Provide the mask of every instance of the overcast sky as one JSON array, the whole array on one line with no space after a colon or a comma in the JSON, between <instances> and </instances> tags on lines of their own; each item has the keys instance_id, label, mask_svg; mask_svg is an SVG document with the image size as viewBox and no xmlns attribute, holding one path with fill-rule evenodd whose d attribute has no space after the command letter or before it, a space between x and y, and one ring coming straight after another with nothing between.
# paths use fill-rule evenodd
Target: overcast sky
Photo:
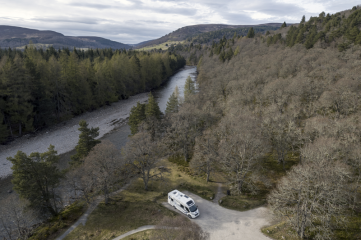
<instances>
[{"instance_id":1,"label":"overcast sky","mask_svg":"<svg viewBox=\"0 0 361 240\"><path fill-rule=\"evenodd\" d=\"M304 14L307 18L318 15L320 12L333 13L352 8L361 2L352 0L191 0L104 0L100 1L90 0L0 0L0 25L9 25L44 30L53 30L68 36L97 36L125 43L135 43L158 38L181 27L189 25L218 23L235 25L268 23L273 22L284 22L295 23L300 21Z\"/></svg>"}]
</instances>

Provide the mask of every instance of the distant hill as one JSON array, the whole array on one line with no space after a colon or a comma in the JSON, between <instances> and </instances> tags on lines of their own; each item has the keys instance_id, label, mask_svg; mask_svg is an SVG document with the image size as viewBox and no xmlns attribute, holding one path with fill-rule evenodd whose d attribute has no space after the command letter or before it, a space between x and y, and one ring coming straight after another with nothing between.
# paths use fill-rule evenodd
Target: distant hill
<instances>
[{"instance_id":1,"label":"distant hill","mask_svg":"<svg viewBox=\"0 0 361 240\"><path fill-rule=\"evenodd\" d=\"M5 48L9 47L11 48L22 47L26 45L31 41L37 46L52 46L57 49L65 47L72 48L101 48L124 49L128 49L132 46L100 37L78 36L80 37L64 36L63 34L53 31L42 31L38 30L12 26L0 25L0 47Z\"/></svg>"},{"instance_id":2,"label":"distant hill","mask_svg":"<svg viewBox=\"0 0 361 240\"><path fill-rule=\"evenodd\" d=\"M273 30L277 28L281 27L282 23L266 23L268 24L254 25L237 25L215 24L205 24L195 25L183 27L164 36L160 38L140 43L135 46L137 48L142 48L148 46L157 45L169 41L182 41L187 39L191 40L193 38L201 34L217 31L224 29L238 29L242 28L243 29L253 27L262 27L267 30Z\"/></svg>"}]
</instances>

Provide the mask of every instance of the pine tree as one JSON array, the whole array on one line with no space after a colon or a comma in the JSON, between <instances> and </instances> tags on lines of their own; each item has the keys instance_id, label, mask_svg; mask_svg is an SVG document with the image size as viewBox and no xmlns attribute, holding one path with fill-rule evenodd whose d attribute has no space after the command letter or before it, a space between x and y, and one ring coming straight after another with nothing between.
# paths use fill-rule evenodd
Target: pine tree
<instances>
[{"instance_id":1,"label":"pine tree","mask_svg":"<svg viewBox=\"0 0 361 240\"><path fill-rule=\"evenodd\" d=\"M355 42L355 39L356 41L358 34L359 36L360 31L356 25L355 27L354 27L350 29L349 30L347 33L347 35L346 35L348 39L349 39L353 42Z\"/></svg>"},{"instance_id":2,"label":"pine tree","mask_svg":"<svg viewBox=\"0 0 361 240\"><path fill-rule=\"evenodd\" d=\"M251 27L248 32L247 37L248 38L254 38L255 37L255 33L253 27Z\"/></svg>"},{"instance_id":3,"label":"pine tree","mask_svg":"<svg viewBox=\"0 0 361 240\"><path fill-rule=\"evenodd\" d=\"M7 139L8 135L7 127L4 121L4 116L2 112L0 110L0 143L6 142L4 141Z\"/></svg>"},{"instance_id":4,"label":"pine tree","mask_svg":"<svg viewBox=\"0 0 361 240\"><path fill-rule=\"evenodd\" d=\"M281 26L281 29L287 27L287 25L285 21Z\"/></svg>"},{"instance_id":5,"label":"pine tree","mask_svg":"<svg viewBox=\"0 0 361 240\"><path fill-rule=\"evenodd\" d=\"M162 115L162 113L159 108L158 104L152 94L153 93L149 93L148 100L148 104L146 104L145 109L145 115L147 119L150 118L155 117L156 119L160 119Z\"/></svg>"},{"instance_id":6,"label":"pine tree","mask_svg":"<svg viewBox=\"0 0 361 240\"><path fill-rule=\"evenodd\" d=\"M30 85L30 81L31 77L27 70L25 69L24 64L20 56L17 54L14 60L9 59L3 68L1 74L1 78L2 83L5 88L3 95L6 99L6 105L5 109L6 113L10 116L8 120L8 124L10 128L11 136L12 134L12 126L17 126L19 130L19 135L22 135L22 131L25 127L25 130L29 130L33 129L33 106L30 102L32 98L31 94Z\"/></svg>"},{"instance_id":7,"label":"pine tree","mask_svg":"<svg viewBox=\"0 0 361 240\"><path fill-rule=\"evenodd\" d=\"M236 50L234 52L234 56L238 55L240 51L239 46L237 46Z\"/></svg>"},{"instance_id":8,"label":"pine tree","mask_svg":"<svg viewBox=\"0 0 361 240\"><path fill-rule=\"evenodd\" d=\"M177 97L175 93L173 92L169 98L165 112L167 114L174 113L178 112L179 102Z\"/></svg>"},{"instance_id":9,"label":"pine tree","mask_svg":"<svg viewBox=\"0 0 361 240\"><path fill-rule=\"evenodd\" d=\"M85 120L81 120L79 123L80 128L77 129L81 132L80 133L78 143L76 147L75 148L77 152L75 155L71 156L71 163L72 165L76 165L82 162L83 158L87 156L90 151L96 144L100 143L100 140L95 140L96 137L99 136L99 128L88 128L88 124Z\"/></svg>"},{"instance_id":10,"label":"pine tree","mask_svg":"<svg viewBox=\"0 0 361 240\"><path fill-rule=\"evenodd\" d=\"M62 173L56 166L58 162L59 158L56 151L54 150L54 146L50 145L47 152L41 153L35 152L27 156L24 152L18 151L14 158L10 157L6 158L12 163L13 176L12 183L14 184L14 188L21 198L27 199L31 204L28 206L36 210L41 214L48 215L46 214L56 215L59 211L58 207L59 199L55 191L56 188L59 184L62 177Z\"/></svg>"},{"instance_id":11,"label":"pine tree","mask_svg":"<svg viewBox=\"0 0 361 240\"><path fill-rule=\"evenodd\" d=\"M145 110L145 106L147 105L137 102L137 105L133 107L132 108L130 112L128 124L130 126L131 134L133 135L137 133L139 124L146 119Z\"/></svg>"},{"instance_id":12,"label":"pine tree","mask_svg":"<svg viewBox=\"0 0 361 240\"><path fill-rule=\"evenodd\" d=\"M174 90L174 93L178 100L179 96L179 89L177 85Z\"/></svg>"},{"instance_id":13,"label":"pine tree","mask_svg":"<svg viewBox=\"0 0 361 240\"><path fill-rule=\"evenodd\" d=\"M186 81L184 89L184 101L188 101L186 100L190 97L189 96L195 93L195 84L193 80L192 80L190 76L188 76L186 80Z\"/></svg>"},{"instance_id":14,"label":"pine tree","mask_svg":"<svg viewBox=\"0 0 361 240\"><path fill-rule=\"evenodd\" d=\"M303 15L301 22L301 23L305 23L305 15Z\"/></svg>"}]
</instances>

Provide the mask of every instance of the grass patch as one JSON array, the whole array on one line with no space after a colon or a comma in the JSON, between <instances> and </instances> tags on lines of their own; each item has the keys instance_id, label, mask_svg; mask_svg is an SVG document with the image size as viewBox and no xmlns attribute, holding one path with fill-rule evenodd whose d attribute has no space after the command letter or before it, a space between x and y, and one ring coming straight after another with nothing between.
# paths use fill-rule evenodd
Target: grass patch
<instances>
[{"instance_id":1,"label":"grass patch","mask_svg":"<svg viewBox=\"0 0 361 240\"><path fill-rule=\"evenodd\" d=\"M151 235L153 232L154 231L158 231L156 230L146 230L144 231L130 235L130 236L123 238L123 240L148 240Z\"/></svg>"},{"instance_id":2,"label":"grass patch","mask_svg":"<svg viewBox=\"0 0 361 240\"><path fill-rule=\"evenodd\" d=\"M349 221L344 229L334 229L334 235L332 239L339 240L357 240L361 239L361 213L358 213L348 218ZM278 239L282 240L286 239L293 240L301 240L297 236L294 230L284 222L279 222L279 223L269 226L262 228L261 231L267 236L273 239Z\"/></svg>"},{"instance_id":3,"label":"grass patch","mask_svg":"<svg viewBox=\"0 0 361 240\"><path fill-rule=\"evenodd\" d=\"M254 197L246 195L242 195L238 196L226 196L221 199L222 203L220 203L221 206L229 209L241 211L245 211L259 207L263 205L267 202L265 198L258 198L257 194L255 197Z\"/></svg>"},{"instance_id":4,"label":"grass patch","mask_svg":"<svg viewBox=\"0 0 361 240\"><path fill-rule=\"evenodd\" d=\"M55 239L59 236L66 231L66 229L78 220L81 215L85 212L85 202L76 202L66 208L57 216L42 224L34 230L33 235L28 239L33 240L48 240Z\"/></svg>"},{"instance_id":5,"label":"grass patch","mask_svg":"<svg viewBox=\"0 0 361 240\"><path fill-rule=\"evenodd\" d=\"M174 216L177 214L170 211L157 202L150 201L146 197L145 199L133 198L133 196L127 193L124 193L115 198L112 198L110 204L106 205L103 203L99 204L95 210L90 216L85 226L80 226L70 233L65 239L111 239L142 226L147 225L155 225L165 216ZM125 200L123 200L125 196Z\"/></svg>"},{"instance_id":6,"label":"grass patch","mask_svg":"<svg viewBox=\"0 0 361 240\"><path fill-rule=\"evenodd\" d=\"M172 44L175 45L184 43L184 41L168 41L157 45L147 46L143 48L136 49L134 50L145 51L150 51L154 49L158 49L167 50Z\"/></svg>"},{"instance_id":7,"label":"grass patch","mask_svg":"<svg viewBox=\"0 0 361 240\"><path fill-rule=\"evenodd\" d=\"M265 227L261 229L262 233L269 237L273 239L288 240L300 240L294 233L292 229L284 222L280 222L280 223L271 226Z\"/></svg>"}]
</instances>

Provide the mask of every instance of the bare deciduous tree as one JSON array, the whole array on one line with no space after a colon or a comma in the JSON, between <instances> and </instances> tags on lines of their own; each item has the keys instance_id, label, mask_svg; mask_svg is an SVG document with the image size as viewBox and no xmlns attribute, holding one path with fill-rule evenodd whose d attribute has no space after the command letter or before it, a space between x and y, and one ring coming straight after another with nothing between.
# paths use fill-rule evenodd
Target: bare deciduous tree
<instances>
[{"instance_id":1,"label":"bare deciduous tree","mask_svg":"<svg viewBox=\"0 0 361 240\"><path fill-rule=\"evenodd\" d=\"M352 178L347 165L333 159L332 155L332 150L327 150L330 140L323 140L314 145L310 145L306 147L308 149L303 151L305 161L300 165L293 168L288 173L279 183L277 189L273 190L268 199L270 207L276 216L286 217L289 223L295 230L300 238L304 238L314 234L316 239L332 239L333 229L337 226L342 226L345 222L344 212L350 202L350 193L347 189L348 181Z\"/></svg>"},{"instance_id":2,"label":"bare deciduous tree","mask_svg":"<svg viewBox=\"0 0 361 240\"><path fill-rule=\"evenodd\" d=\"M127 165L132 168L133 172L139 172L144 183L144 189L148 191L148 185L150 180L154 178L162 177L162 171L157 171L156 168L158 163L164 155L165 150L164 146L160 142L154 141L149 133L143 132L139 132L139 133L131 137L126 145L123 149L123 156Z\"/></svg>"},{"instance_id":3,"label":"bare deciduous tree","mask_svg":"<svg viewBox=\"0 0 361 240\"><path fill-rule=\"evenodd\" d=\"M0 225L2 228L3 234L6 236L5 239L13 240L18 239L22 240L24 239L28 239L30 233L32 229L31 227L36 223L36 219L35 215L32 210L26 210L26 205L25 200L20 200L19 197L14 194L5 200L0 208Z\"/></svg>"},{"instance_id":4,"label":"bare deciduous tree","mask_svg":"<svg viewBox=\"0 0 361 240\"><path fill-rule=\"evenodd\" d=\"M83 197L89 205L99 191L103 193L105 202L107 205L109 198L109 194L112 189L116 189L118 184L122 183L127 178L128 174L125 164L125 160L121 156L120 152L110 141L102 141L100 144L96 145L85 159L83 164L69 172L67 175L67 181L70 187L73 191L74 198Z\"/></svg>"},{"instance_id":5,"label":"bare deciduous tree","mask_svg":"<svg viewBox=\"0 0 361 240\"><path fill-rule=\"evenodd\" d=\"M219 157L218 150L217 152L218 146L218 142L216 138L212 133L213 132L209 131L202 134L204 135L196 138L196 143L194 151L194 154L190 163L191 168L192 168L199 172L204 173L207 175L206 182L208 183L211 173L215 170L214 166Z\"/></svg>"},{"instance_id":6,"label":"bare deciduous tree","mask_svg":"<svg viewBox=\"0 0 361 240\"><path fill-rule=\"evenodd\" d=\"M116 185L121 183L127 178L128 174L127 170L125 166L126 162L121 156L120 151L109 141L102 141L100 144L96 145L85 159L84 164L84 170L87 174L92 176L92 180L95 181L95 185L96 189L101 190L104 196L105 204L108 204L109 196L110 191L116 187Z\"/></svg>"},{"instance_id":7,"label":"bare deciduous tree","mask_svg":"<svg viewBox=\"0 0 361 240\"><path fill-rule=\"evenodd\" d=\"M264 141L260 127L261 124L259 120L248 113L243 114L245 115L232 116L221 122L218 131L223 136L221 139L219 149L221 164L231 177L235 192L241 194L246 186L250 190L254 190L254 184L251 175L260 159L268 150L268 146L266 141Z\"/></svg>"}]
</instances>

